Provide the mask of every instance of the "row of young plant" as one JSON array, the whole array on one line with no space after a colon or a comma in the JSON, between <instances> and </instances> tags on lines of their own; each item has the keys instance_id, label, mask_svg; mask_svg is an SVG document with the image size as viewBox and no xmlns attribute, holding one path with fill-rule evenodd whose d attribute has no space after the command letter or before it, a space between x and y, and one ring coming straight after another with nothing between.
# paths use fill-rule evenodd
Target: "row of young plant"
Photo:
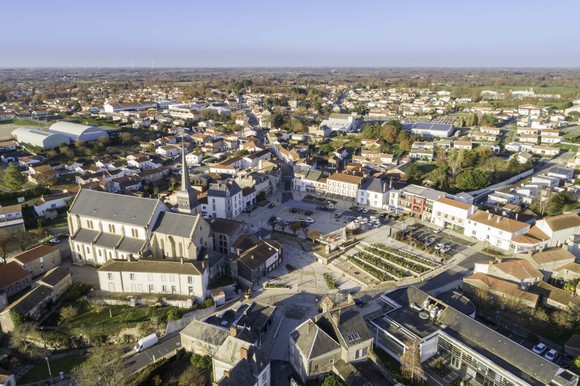
<instances>
[{"instance_id":1,"label":"row of young plant","mask_svg":"<svg viewBox=\"0 0 580 386\"><path fill-rule=\"evenodd\" d=\"M393 280L393 278L383 272L376 269L368 264L366 264L357 259L353 256L349 256L348 260L376 278L382 281L389 281Z\"/></svg>"},{"instance_id":2,"label":"row of young plant","mask_svg":"<svg viewBox=\"0 0 580 386\"><path fill-rule=\"evenodd\" d=\"M436 262L423 258L414 254L386 246L385 244L372 244L373 248L374 247L409 260L413 260L414 261L432 268L439 266Z\"/></svg>"},{"instance_id":3,"label":"row of young plant","mask_svg":"<svg viewBox=\"0 0 580 386\"><path fill-rule=\"evenodd\" d=\"M394 266L389 264L385 261L380 258L368 253L364 252L358 252L354 255L358 258L372 264L388 273L393 275L399 278L410 276L410 274Z\"/></svg>"},{"instance_id":4,"label":"row of young plant","mask_svg":"<svg viewBox=\"0 0 580 386\"><path fill-rule=\"evenodd\" d=\"M396 265L402 268L407 269L419 274L429 271L429 268L424 267L420 265L412 263L405 259L388 252L379 249L374 247L365 247L364 250L370 253Z\"/></svg>"}]
</instances>

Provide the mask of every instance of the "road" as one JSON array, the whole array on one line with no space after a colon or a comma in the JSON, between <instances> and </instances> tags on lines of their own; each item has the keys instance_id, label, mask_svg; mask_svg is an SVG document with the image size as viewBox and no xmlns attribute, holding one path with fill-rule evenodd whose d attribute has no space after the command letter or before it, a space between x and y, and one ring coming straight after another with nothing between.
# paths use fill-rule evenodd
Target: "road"
<instances>
[{"instance_id":1,"label":"road","mask_svg":"<svg viewBox=\"0 0 580 386\"><path fill-rule=\"evenodd\" d=\"M159 343L152 347L140 353L135 353L132 351L124 356L124 374L128 375L136 373L148 365L160 359L169 354L174 354L181 346L181 339L179 333L171 336L160 339Z\"/></svg>"}]
</instances>

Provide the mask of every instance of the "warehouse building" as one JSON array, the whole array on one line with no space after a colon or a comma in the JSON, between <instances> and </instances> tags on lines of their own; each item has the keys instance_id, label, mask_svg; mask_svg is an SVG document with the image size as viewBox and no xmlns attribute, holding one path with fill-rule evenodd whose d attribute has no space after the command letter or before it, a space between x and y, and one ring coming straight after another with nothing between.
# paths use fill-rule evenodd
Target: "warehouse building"
<instances>
[{"instance_id":1,"label":"warehouse building","mask_svg":"<svg viewBox=\"0 0 580 386\"><path fill-rule=\"evenodd\" d=\"M58 147L62 144L69 144L71 139L67 136L59 133L52 133L37 128L27 127L20 127L11 132L11 134L19 144L34 146L41 149L48 149Z\"/></svg>"},{"instance_id":2,"label":"warehouse building","mask_svg":"<svg viewBox=\"0 0 580 386\"><path fill-rule=\"evenodd\" d=\"M63 135L69 138L73 142L80 140L85 142L90 141L96 140L102 137L109 137L106 131L98 127L91 126L70 122L65 122L63 121L55 123L49 128L49 132Z\"/></svg>"}]
</instances>

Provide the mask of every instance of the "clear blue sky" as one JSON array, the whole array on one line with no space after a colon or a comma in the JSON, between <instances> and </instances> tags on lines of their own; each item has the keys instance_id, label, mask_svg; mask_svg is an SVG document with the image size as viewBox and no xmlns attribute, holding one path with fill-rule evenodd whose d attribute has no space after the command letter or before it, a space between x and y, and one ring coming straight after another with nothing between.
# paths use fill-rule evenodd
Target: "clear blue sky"
<instances>
[{"instance_id":1,"label":"clear blue sky","mask_svg":"<svg viewBox=\"0 0 580 386\"><path fill-rule=\"evenodd\" d=\"M580 29L578 25L580 0L525 0L415 0L303 0L289 1L267 0L156 0L105 0L95 1L73 0L40 0L18 1L4 1L0 10L0 67L84 66L91 67L150 67L153 63L155 67L319 66L432 67L578 67L580 63Z\"/></svg>"}]
</instances>

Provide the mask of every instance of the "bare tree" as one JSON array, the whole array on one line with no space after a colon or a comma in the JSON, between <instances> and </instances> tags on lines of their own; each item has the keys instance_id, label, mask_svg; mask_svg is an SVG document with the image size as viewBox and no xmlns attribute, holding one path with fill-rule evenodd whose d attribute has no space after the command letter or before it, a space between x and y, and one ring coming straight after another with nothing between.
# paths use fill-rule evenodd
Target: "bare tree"
<instances>
[{"instance_id":1,"label":"bare tree","mask_svg":"<svg viewBox=\"0 0 580 386\"><path fill-rule=\"evenodd\" d=\"M401 369L401 373L404 378L413 381L417 381L422 382L424 379L424 370L421 363L419 341L415 340L407 341L405 352L400 356Z\"/></svg>"},{"instance_id":2,"label":"bare tree","mask_svg":"<svg viewBox=\"0 0 580 386\"><path fill-rule=\"evenodd\" d=\"M448 162L449 170L451 174L451 175L454 179L463 169L463 166L462 166L464 158L464 150L460 150L460 151L455 153L455 154Z\"/></svg>"},{"instance_id":3,"label":"bare tree","mask_svg":"<svg viewBox=\"0 0 580 386\"><path fill-rule=\"evenodd\" d=\"M121 379L123 376L123 362L122 357L123 353L120 349L103 346L93 349L88 359L78 366L74 368L72 377L75 383L80 385L95 386L100 386L104 385L111 386L120 384Z\"/></svg>"}]
</instances>

